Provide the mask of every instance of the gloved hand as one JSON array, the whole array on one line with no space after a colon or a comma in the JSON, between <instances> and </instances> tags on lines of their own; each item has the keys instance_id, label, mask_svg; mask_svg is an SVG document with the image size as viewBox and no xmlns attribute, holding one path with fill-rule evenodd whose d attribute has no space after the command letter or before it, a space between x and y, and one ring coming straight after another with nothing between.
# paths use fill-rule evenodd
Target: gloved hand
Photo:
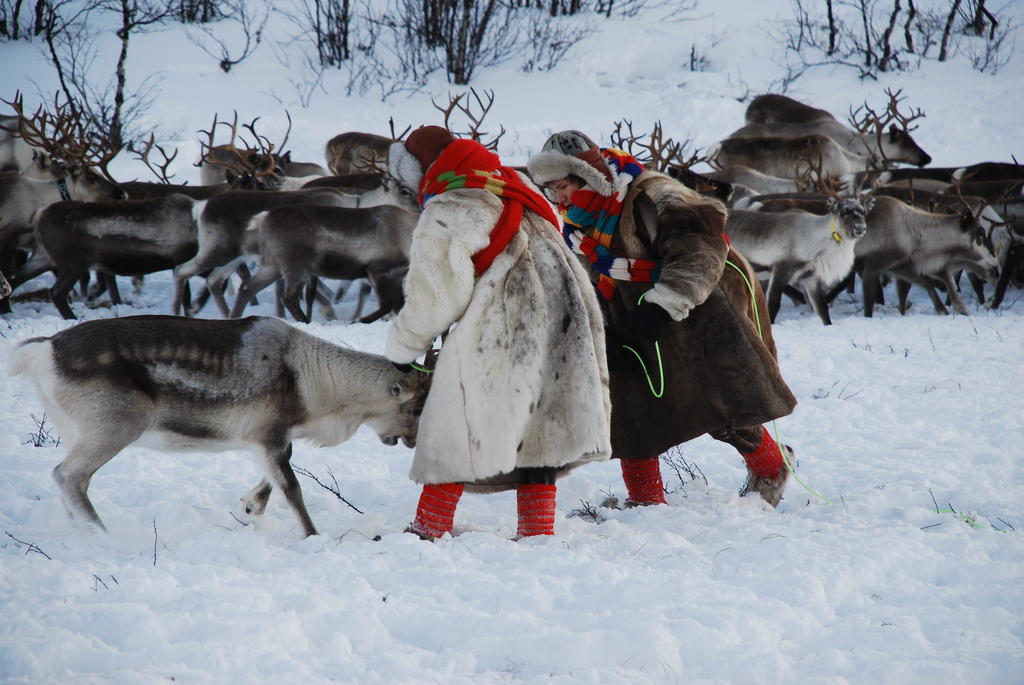
<instances>
[{"instance_id":1,"label":"gloved hand","mask_svg":"<svg viewBox=\"0 0 1024 685\"><path fill-rule=\"evenodd\" d=\"M394 368L401 372L406 373L410 373L413 369L412 364L402 364L392 361Z\"/></svg>"},{"instance_id":2,"label":"gloved hand","mask_svg":"<svg viewBox=\"0 0 1024 685\"><path fill-rule=\"evenodd\" d=\"M671 319L667 311L657 304L644 300L638 307L630 311L627 318L628 324L636 334L650 341L656 341L661 336Z\"/></svg>"}]
</instances>

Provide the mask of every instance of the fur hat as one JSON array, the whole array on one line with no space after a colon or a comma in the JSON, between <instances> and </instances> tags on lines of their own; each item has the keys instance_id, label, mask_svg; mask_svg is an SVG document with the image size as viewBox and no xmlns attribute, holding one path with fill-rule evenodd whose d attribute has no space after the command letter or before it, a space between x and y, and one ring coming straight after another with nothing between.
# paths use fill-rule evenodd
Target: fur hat
<instances>
[{"instance_id":1,"label":"fur hat","mask_svg":"<svg viewBox=\"0 0 1024 685\"><path fill-rule=\"evenodd\" d=\"M542 147L541 152L534 156L528 161L527 169L534 182L540 185L572 175L582 178L588 187L604 196L611 196L617 190L613 186L613 173L596 144L582 132L574 130L566 130L551 135Z\"/></svg>"},{"instance_id":2,"label":"fur hat","mask_svg":"<svg viewBox=\"0 0 1024 685\"><path fill-rule=\"evenodd\" d=\"M388 156L388 172L401 183L413 189L418 189L425 172L438 157L446 146L455 140L454 136L444 127L429 125L417 128L405 140L394 143L390 146Z\"/></svg>"}]
</instances>

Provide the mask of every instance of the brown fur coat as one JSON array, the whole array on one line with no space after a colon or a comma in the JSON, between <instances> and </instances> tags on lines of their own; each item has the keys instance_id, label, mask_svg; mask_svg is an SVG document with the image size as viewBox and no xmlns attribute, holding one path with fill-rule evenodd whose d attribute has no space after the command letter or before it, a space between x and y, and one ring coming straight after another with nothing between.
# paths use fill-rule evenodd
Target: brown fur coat
<instances>
[{"instance_id":1,"label":"brown fur coat","mask_svg":"<svg viewBox=\"0 0 1024 685\"><path fill-rule=\"evenodd\" d=\"M723 240L726 216L725 207L716 200L699 195L665 175L647 171L631 183L612 248L621 256L662 259L662 270L657 284L645 298L665 308L674 319L681 315L680 302L697 303L684 319L670 321L658 343L665 376L664 395L655 398L640 364L631 352L625 351L626 365L611 373L612 424L612 454L624 458L648 458L705 433L722 429L754 426L791 413L796 403L779 370L764 294L747 261ZM656 391L660 382L655 344L638 337L627 325L627 315L651 284L619 282L615 298L604 304L610 344L627 344L642 354ZM751 285L759 316L760 336L751 300Z\"/></svg>"}]
</instances>

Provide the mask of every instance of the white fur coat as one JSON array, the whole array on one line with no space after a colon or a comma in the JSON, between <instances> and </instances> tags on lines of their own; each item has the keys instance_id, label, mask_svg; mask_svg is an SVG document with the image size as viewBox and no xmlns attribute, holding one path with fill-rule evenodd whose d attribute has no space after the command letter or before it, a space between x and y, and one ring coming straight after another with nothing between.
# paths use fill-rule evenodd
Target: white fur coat
<instances>
[{"instance_id":1,"label":"white fur coat","mask_svg":"<svg viewBox=\"0 0 1024 685\"><path fill-rule=\"evenodd\" d=\"M458 322L444 343L420 423L410 477L419 483L473 482L507 473L518 467L569 467L610 457L610 401L601 312L587 275L554 226L526 210L522 228L484 274L476 278L471 255L485 247L503 206L500 199L484 189L458 189L430 199L413 234L409 271L405 281L406 302L389 329L386 354L394 362L407 363L423 354L439 334Z\"/></svg>"}]
</instances>

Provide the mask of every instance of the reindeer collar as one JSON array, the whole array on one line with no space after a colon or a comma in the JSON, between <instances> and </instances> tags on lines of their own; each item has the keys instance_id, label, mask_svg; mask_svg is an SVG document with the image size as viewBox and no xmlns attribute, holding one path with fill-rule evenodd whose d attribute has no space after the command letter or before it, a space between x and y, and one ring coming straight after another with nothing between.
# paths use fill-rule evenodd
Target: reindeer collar
<instances>
[{"instance_id":1,"label":"reindeer collar","mask_svg":"<svg viewBox=\"0 0 1024 685\"><path fill-rule=\"evenodd\" d=\"M65 176L55 180L62 200L65 201L69 201L72 199L69 190Z\"/></svg>"},{"instance_id":2,"label":"reindeer collar","mask_svg":"<svg viewBox=\"0 0 1024 685\"><path fill-rule=\"evenodd\" d=\"M830 221L830 225L831 235L834 241L838 244L842 244L842 238L837 229L835 216L833 215Z\"/></svg>"}]
</instances>

